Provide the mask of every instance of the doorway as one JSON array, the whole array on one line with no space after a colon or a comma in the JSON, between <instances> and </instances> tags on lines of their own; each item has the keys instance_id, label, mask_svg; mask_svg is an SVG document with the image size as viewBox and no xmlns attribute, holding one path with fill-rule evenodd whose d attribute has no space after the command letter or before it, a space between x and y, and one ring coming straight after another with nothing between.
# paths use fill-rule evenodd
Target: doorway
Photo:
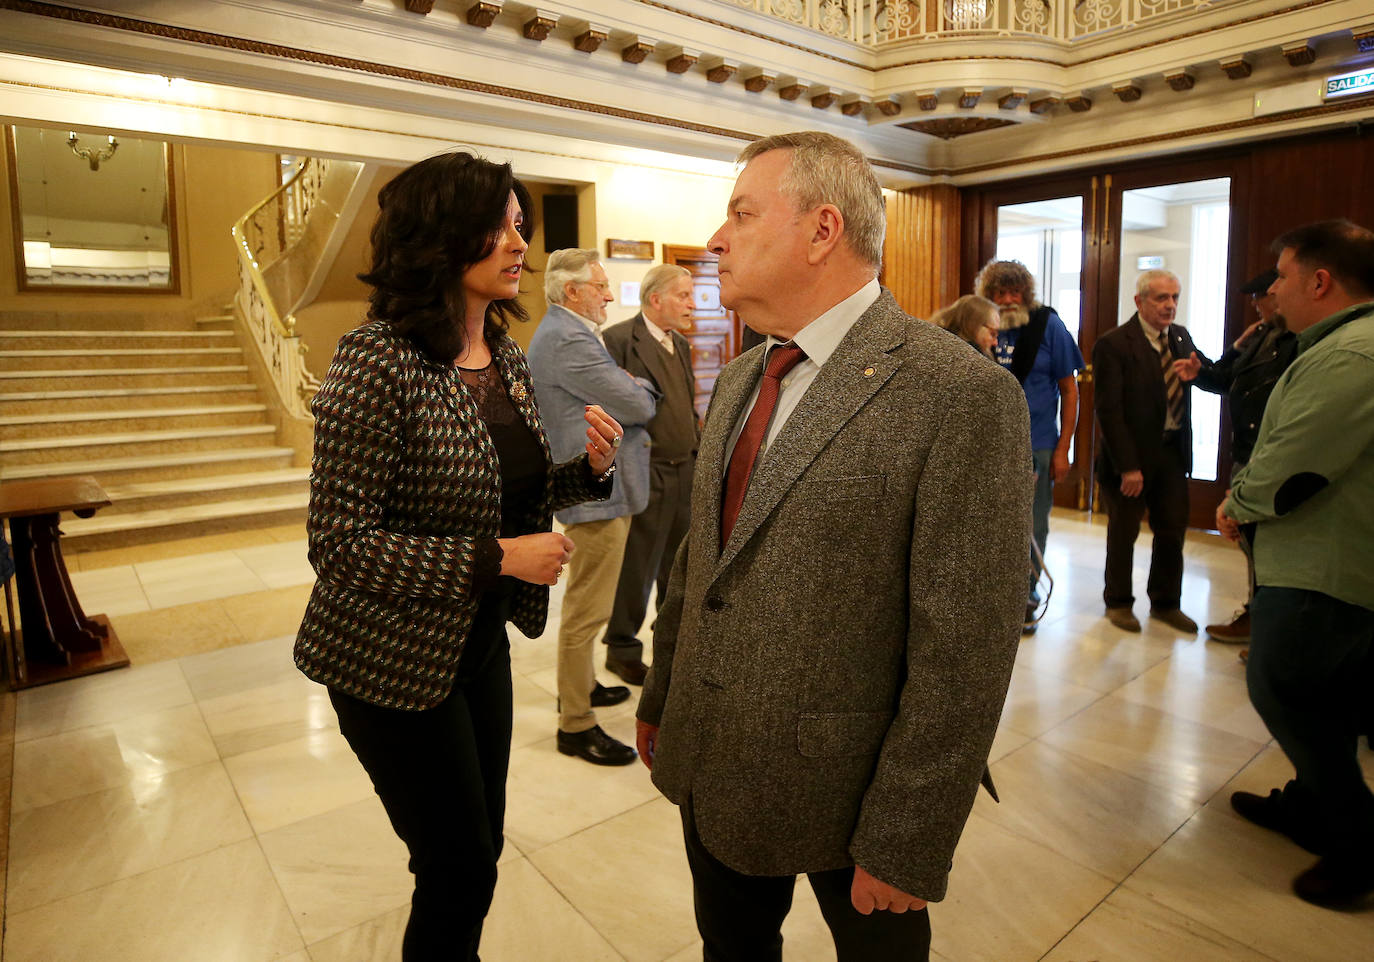
<instances>
[{"instance_id":1,"label":"doorway","mask_svg":"<svg viewBox=\"0 0 1374 962\"><path fill-rule=\"evenodd\" d=\"M720 300L720 282L717 255L704 248L679 245L664 245L664 263L678 265L688 270L692 276L694 305L691 330L685 334L692 348L692 366L695 382L695 405L699 418L704 418L719 372L738 352L738 326L734 313L724 308Z\"/></svg>"},{"instance_id":2,"label":"doorway","mask_svg":"<svg viewBox=\"0 0 1374 962\"><path fill-rule=\"evenodd\" d=\"M1215 361L1243 325L1244 299L1233 292L1243 273L1244 235L1244 166L1229 156L1200 161L1129 166L1005 187L994 185L973 190L965 206L971 238L965 249L977 262L963 264L967 290L978 267L992 258L1021 260L1034 275L1040 300L1054 307L1078 342L1087 366L1079 375L1080 410L1070 453L1072 469L1068 482L1055 485L1055 504L1090 511L1098 499L1092 467L1096 441L1091 356L1096 339L1132 317L1136 278L1143 269L1162 268L1179 275L1182 291L1177 322L1187 327L1200 351ZM1194 471L1190 485L1190 525L1211 529L1216 505L1224 496L1230 467L1229 420L1221 397L1193 390Z\"/></svg>"}]
</instances>

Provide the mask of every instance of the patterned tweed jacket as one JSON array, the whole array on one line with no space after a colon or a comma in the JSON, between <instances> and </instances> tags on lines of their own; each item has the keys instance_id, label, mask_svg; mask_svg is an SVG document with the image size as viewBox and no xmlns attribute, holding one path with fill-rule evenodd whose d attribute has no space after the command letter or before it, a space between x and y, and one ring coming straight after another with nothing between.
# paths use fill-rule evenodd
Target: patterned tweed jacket
<instances>
[{"instance_id":1,"label":"patterned tweed jacket","mask_svg":"<svg viewBox=\"0 0 1374 962\"><path fill-rule=\"evenodd\" d=\"M416 710L434 706L447 695L481 594L474 591L474 567L483 544L499 534L502 511L498 456L485 425L456 368L435 363L384 322L372 321L343 337L313 407L316 420L308 517L309 557L318 577L295 644L295 664L310 678L349 695L385 707ZM538 503L518 506L520 533L549 531L555 509L608 494L610 486L593 481L584 455L549 469L544 498ZM548 443L538 417L529 370L519 347L507 336L493 348L494 361L513 404L548 455ZM527 637L541 634L547 615L548 587L519 582L509 618Z\"/></svg>"}]
</instances>

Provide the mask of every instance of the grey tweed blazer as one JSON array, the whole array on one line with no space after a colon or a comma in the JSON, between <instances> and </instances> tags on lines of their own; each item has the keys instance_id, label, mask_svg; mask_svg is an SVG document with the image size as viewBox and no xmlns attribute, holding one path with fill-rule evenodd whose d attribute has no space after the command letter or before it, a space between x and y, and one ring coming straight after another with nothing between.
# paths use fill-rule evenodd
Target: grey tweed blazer
<instances>
[{"instance_id":1,"label":"grey tweed blazer","mask_svg":"<svg viewBox=\"0 0 1374 962\"><path fill-rule=\"evenodd\" d=\"M1027 407L1016 379L950 334L904 314L885 290L842 341L759 463L730 541L720 545L721 488L728 438L761 373L762 347L747 352L721 371L706 420L693 492L693 527L678 556L654 635L653 661L637 716L659 728L652 780L671 801L692 804L700 837L715 856L743 874L783 875L855 865L927 901L943 898L953 853L976 793L1006 694L1023 616L1032 485Z\"/></svg>"}]
</instances>

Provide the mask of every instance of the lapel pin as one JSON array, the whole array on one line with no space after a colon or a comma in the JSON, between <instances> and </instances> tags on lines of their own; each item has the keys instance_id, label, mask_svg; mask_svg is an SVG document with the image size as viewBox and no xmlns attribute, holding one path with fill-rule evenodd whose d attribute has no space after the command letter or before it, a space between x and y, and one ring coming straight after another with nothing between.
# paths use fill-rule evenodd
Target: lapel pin
<instances>
[{"instance_id":1,"label":"lapel pin","mask_svg":"<svg viewBox=\"0 0 1374 962\"><path fill-rule=\"evenodd\" d=\"M865 368L862 375L866 378L872 378L876 373L876 368L870 366Z\"/></svg>"}]
</instances>

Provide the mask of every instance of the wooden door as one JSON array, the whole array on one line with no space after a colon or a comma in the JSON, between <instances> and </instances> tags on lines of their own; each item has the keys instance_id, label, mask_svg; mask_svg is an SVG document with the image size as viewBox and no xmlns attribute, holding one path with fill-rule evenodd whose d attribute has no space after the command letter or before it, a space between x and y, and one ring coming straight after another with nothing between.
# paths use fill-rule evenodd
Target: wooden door
<instances>
[{"instance_id":1,"label":"wooden door","mask_svg":"<svg viewBox=\"0 0 1374 962\"><path fill-rule=\"evenodd\" d=\"M692 347L692 366L695 378L695 405L699 415L704 417L718 375L723 366L738 353L738 326L734 313L724 308L720 300L720 281L716 254L699 247L664 245L664 262L681 266L692 273L694 308L691 330L685 334Z\"/></svg>"}]
</instances>

